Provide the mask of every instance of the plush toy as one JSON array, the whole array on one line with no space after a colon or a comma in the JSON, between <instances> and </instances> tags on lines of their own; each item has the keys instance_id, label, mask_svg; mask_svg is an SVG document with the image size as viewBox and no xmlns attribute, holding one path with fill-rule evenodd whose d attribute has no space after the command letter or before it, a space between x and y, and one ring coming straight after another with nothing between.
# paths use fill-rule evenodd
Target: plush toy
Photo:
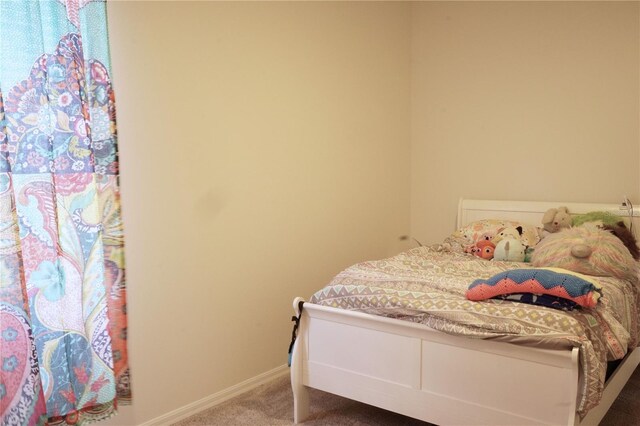
<instances>
[{"instance_id":1,"label":"plush toy","mask_svg":"<svg viewBox=\"0 0 640 426\"><path fill-rule=\"evenodd\" d=\"M480 236L478 240L480 241L483 240L491 241L493 240L495 236L495 232L485 232Z\"/></svg>"},{"instance_id":2,"label":"plush toy","mask_svg":"<svg viewBox=\"0 0 640 426\"><path fill-rule=\"evenodd\" d=\"M473 244L464 246L464 253L472 254L473 255L477 255L480 249L477 247L476 243Z\"/></svg>"},{"instance_id":3,"label":"plush toy","mask_svg":"<svg viewBox=\"0 0 640 426\"><path fill-rule=\"evenodd\" d=\"M473 255L487 260L492 260L495 246L491 240L487 239L481 239L472 245L466 246L464 251Z\"/></svg>"},{"instance_id":4,"label":"plush toy","mask_svg":"<svg viewBox=\"0 0 640 426\"><path fill-rule=\"evenodd\" d=\"M588 275L614 277L627 280L634 283L638 283L638 264L622 241L611 232L590 223L581 226L564 229L545 238L537 245L532 256L532 265L536 267L557 267Z\"/></svg>"},{"instance_id":5,"label":"plush toy","mask_svg":"<svg viewBox=\"0 0 640 426\"><path fill-rule=\"evenodd\" d=\"M496 235L491 239L495 245L503 239L508 237L515 239L520 240L522 233L522 226L518 226L516 227L507 227L500 229Z\"/></svg>"},{"instance_id":6,"label":"plush toy","mask_svg":"<svg viewBox=\"0 0 640 426\"><path fill-rule=\"evenodd\" d=\"M502 239L496 244L493 256L493 260L500 261L508 261L523 262L525 259L525 246L517 239L510 236Z\"/></svg>"},{"instance_id":7,"label":"plush toy","mask_svg":"<svg viewBox=\"0 0 640 426\"><path fill-rule=\"evenodd\" d=\"M494 257L495 245L492 241L488 240L481 240L475 243L478 250L474 254L477 256L487 260L491 260Z\"/></svg>"},{"instance_id":8,"label":"plush toy","mask_svg":"<svg viewBox=\"0 0 640 426\"><path fill-rule=\"evenodd\" d=\"M583 225L586 223L594 224L603 229L607 230L620 239L627 248L634 259L639 261L640 257L640 251L635 237L618 215L610 212L602 211L595 211L573 217L572 224L574 227Z\"/></svg>"},{"instance_id":9,"label":"plush toy","mask_svg":"<svg viewBox=\"0 0 640 426\"><path fill-rule=\"evenodd\" d=\"M601 227L610 232L618 238L625 246L629 251L632 256L635 260L640 260L640 250L637 244L636 239L632 232L628 229L623 221L619 221L612 225L606 224Z\"/></svg>"},{"instance_id":10,"label":"plush toy","mask_svg":"<svg viewBox=\"0 0 640 426\"><path fill-rule=\"evenodd\" d=\"M542 219L543 228L541 236L544 238L550 234L555 233L559 231L564 228L569 228L572 224L572 220L571 216L568 211L567 207L560 207L558 208L552 208L546 211Z\"/></svg>"},{"instance_id":11,"label":"plush toy","mask_svg":"<svg viewBox=\"0 0 640 426\"><path fill-rule=\"evenodd\" d=\"M620 217L610 212L602 211L595 211L584 214L578 215L572 218L572 226L579 226L585 223L595 223L599 225L609 225L614 226L620 221Z\"/></svg>"},{"instance_id":12,"label":"plush toy","mask_svg":"<svg viewBox=\"0 0 640 426\"><path fill-rule=\"evenodd\" d=\"M480 250L476 244L475 243L464 247L464 252L467 253L477 256L480 251Z\"/></svg>"},{"instance_id":13,"label":"plush toy","mask_svg":"<svg viewBox=\"0 0 640 426\"><path fill-rule=\"evenodd\" d=\"M495 236L490 240L496 245L503 239L509 237L519 240L525 247L533 247L541 240L538 232L538 228L530 226L525 227L521 226L515 226L513 227L507 227L499 229Z\"/></svg>"}]
</instances>

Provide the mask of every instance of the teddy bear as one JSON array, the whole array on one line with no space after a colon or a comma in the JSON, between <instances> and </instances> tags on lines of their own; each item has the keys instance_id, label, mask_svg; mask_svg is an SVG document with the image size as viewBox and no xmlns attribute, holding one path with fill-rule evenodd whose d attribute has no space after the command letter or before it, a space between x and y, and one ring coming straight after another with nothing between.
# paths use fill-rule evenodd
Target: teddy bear
<instances>
[{"instance_id":1,"label":"teddy bear","mask_svg":"<svg viewBox=\"0 0 640 426\"><path fill-rule=\"evenodd\" d=\"M578 273L594 276L614 277L626 280L638 284L638 265L627 246L613 232L591 223L587 223L581 226L568 228L552 234L543 239L536 247L532 257L531 262L534 267L553 267L566 269Z\"/></svg>"},{"instance_id":2,"label":"teddy bear","mask_svg":"<svg viewBox=\"0 0 640 426\"><path fill-rule=\"evenodd\" d=\"M567 207L563 207L551 208L546 211L542 219L543 228L541 232L541 237L543 238L562 229L572 227L572 219Z\"/></svg>"}]
</instances>

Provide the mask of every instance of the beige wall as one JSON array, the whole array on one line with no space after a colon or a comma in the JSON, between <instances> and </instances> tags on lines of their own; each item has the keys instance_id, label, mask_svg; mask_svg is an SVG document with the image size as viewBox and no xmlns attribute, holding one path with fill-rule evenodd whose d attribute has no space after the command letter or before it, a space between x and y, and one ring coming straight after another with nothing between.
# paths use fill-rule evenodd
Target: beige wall
<instances>
[{"instance_id":1,"label":"beige wall","mask_svg":"<svg viewBox=\"0 0 640 426\"><path fill-rule=\"evenodd\" d=\"M640 206L639 53L639 2L426 2L413 4L412 11L412 104L411 202L412 234L425 242L439 241L453 228L458 197L588 202L619 202L624 194Z\"/></svg>"},{"instance_id":2,"label":"beige wall","mask_svg":"<svg viewBox=\"0 0 640 426\"><path fill-rule=\"evenodd\" d=\"M130 303L130 345L135 404L104 425L137 425L284 364L290 331L291 299L298 294L307 297L340 269L359 260L384 257L402 247L396 237L410 232L425 242L439 241L453 226L458 197L616 202L625 193L640 206L639 3L476 2L466 3L375 3L353 2L258 3L182 2L109 2L108 10L119 125Z\"/></svg>"},{"instance_id":3,"label":"beige wall","mask_svg":"<svg viewBox=\"0 0 640 426\"><path fill-rule=\"evenodd\" d=\"M384 257L398 248L398 236L409 232L409 153L410 21L408 3L293 3L109 2L108 11L121 152L121 177L127 248L131 360L135 403L106 425L139 424L285 364L294 295L308 297L341 269L360 260Z\"/></svg>"}]
</instances>

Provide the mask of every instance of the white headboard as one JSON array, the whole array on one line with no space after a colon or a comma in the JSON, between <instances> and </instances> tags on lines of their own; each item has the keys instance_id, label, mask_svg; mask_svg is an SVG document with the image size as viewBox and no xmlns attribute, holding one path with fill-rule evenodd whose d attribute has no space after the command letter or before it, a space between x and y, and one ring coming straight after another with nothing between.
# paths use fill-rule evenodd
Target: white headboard
<instances>
[{"instance_id":1,"label":"white headboard","mask_svg":"<svg viewBox=\"0 0 640 426\"><path fill-rule=\"evenodd\" d=\"M532 225L541 226L541 221L544 214L549 208L556 208L560 206L566 206L571 214L582 214L594 211L605 211L619 215L624 219L628 219L629 211L625 210L621 210L618 204L596 203L573 203L551 202L519 201L480 200L464 199L460 199L458 208L457 225L458 228L465 224L478 220L485 219L498 219L515 220ZM640 216L640 211L634 211L634 229L638 229L638 219ZM624 221L628 224L628 220Z\"/></svg>"}]
</instances>

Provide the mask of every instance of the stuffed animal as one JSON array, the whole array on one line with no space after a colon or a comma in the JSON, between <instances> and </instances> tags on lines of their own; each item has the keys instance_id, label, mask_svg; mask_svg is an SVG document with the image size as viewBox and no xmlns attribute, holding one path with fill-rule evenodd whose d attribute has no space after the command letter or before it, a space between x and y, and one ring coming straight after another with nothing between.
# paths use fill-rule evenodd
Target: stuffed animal
<instances>
[{"instance_id":1,"label":"stuffed animal","mask_svg":"<svg viewBox=\"0 0 640 426\"><path fill-rule=\"evenodd\" d=\"M638 283L638 264L634 259L629 250L618 237L608 230L599 227L594 224L588 223L581 226L564 229L545 238L537 245L532 256L532 265L536 267L557 267L588 275L614 277L627 280L634 283Z\"/></svg>"},{"instance_id":2,"label":"stuffed animal","mask_svg":"<svg viewBox=\"0 0 640 426\"><path fill-rule=\"evenodd\" d=\"M494 257L495 245L492 241L488 240L481 240L475 243L478 250L474 254L477 256L487 260L491 260Z\"/></svg>"},{"instance_id":3,"label":"stuffed animal","mask_svg":"<svg viewBox=\"0 0 640 426\"><path fill-rule=\"evenodd\" d=\"M497 243L493 255L493 260L498 261L508 261L523 262L525 259L525 246L517 239L510 236L504 238Z\"/></svg>"},{"instance_id":4,"label":"stuffed animal","mask_svg":"<svg viewBox=\"0 0 640 426\"><path fill-rule=\"evenodd\" d=\"M587 223L595 224L601 228L607 230L620 239L627 248L634 259L639 261L640 257L640 251L635 237L618 215L610 212L602 211L595 211L584 214L574 216L572 220L572 225L574 227L583 225Z\"/></svg>"},{"instance_id":5,"label":"stuffed animal","mask_svg":"<svg viewBox=\"0 0 640 426\"><path fill-rule=\"evenodd\" d=\"M606 224L601 227L606 230L607 230L617 237L625 246L629 251L632 256L635 260L640 260L640 250L637 244L636 239L632 232L628 229L623 221L619 221L612 225Z\"/></svg>"},{"instance_id":6,"label":"stuffed animal","mask_svg":"<svg viewBox=\"0 0 640 426\"><path fill-rule=\"evenodd\" d=\"M509 237L515 239L520 240L522 233L522 226L518 226L516 227L507 227L500 229L496 235L491 239L495 245L496 244L505 238Z\"/></svg>"},{"instance_id":7,"label":"stuffed animal","mask_svg":"<svg viewBox=\"0 0 640 426\"><path fill-rule=\"evenodd\" d=\"M476 243L473 244L464 246L464 253L466 253L471 254L475 256L481 250L477 247Z\"/></svg>"},{"instance_id":8,"label":"stuffed animal","mask_svg":"<svg viewBox=\"0 0 640 426\"><path fill-rule=\"evenodd\" d=\"M464 252L469 253L473 255L487 260L492 260L495 246L491 240L485 239L481 239L473 244L465 247Z\"/></svg>"},{"instance_id":9,"label":"stuffed animal","mask_svg":"<svg viewBox=\"0 0 640 426\"><path fill-rule=\"evenodd\" d=\"M493 240L495 236L495 232L485 232L479 237L478 241L485 240L489 241Z\"/></svg>"},{"instance_id":10,"label":"stuffed animal","mask_svg":"<svg viewBox=\"0 0 640 426\"><path fill-rule=\"evenodd\" d=\"M558 208L551 208L546 211L542 219L543 229L541 235L543 238L562 229L571 227L572 223L572 218L568 211L567 207L560 207Z\"/></svg>"},{"instance_id":11,"label":"stuffed animal","mask_svg":"<svg viewBox=\"0 0 640 426\"><path fill-rule=\"evenodd\" d=\"M579 226L585 223L596 223L599 225L609 225L613 226L617 224L620 220L620 216L614 214L610 212L602 211L594 211L585 214L581 214L576 216L572 218L572 226Z\"/></svg>"}]
</instances>

